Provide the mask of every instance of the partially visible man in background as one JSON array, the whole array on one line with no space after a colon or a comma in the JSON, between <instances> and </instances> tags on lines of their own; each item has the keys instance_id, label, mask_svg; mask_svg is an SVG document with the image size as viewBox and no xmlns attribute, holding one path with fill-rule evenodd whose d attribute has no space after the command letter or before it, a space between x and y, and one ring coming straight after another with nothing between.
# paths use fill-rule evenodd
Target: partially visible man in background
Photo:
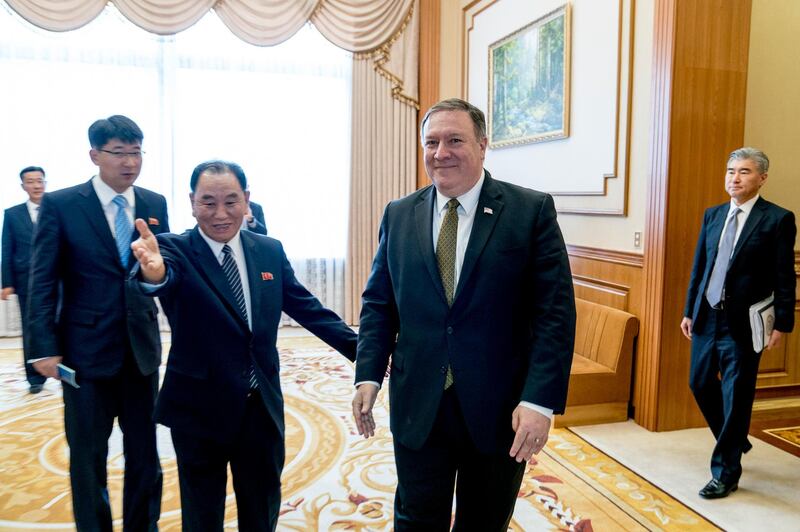
<instances>
[{"instance_id":1,"label":"partially visible man in background","mask_svg":"<svg viewBox=\"0 0 800 532\"><path fill-rule=\"evenodd\" d=\"M262 235L267 236L268 233L266 225L262 206L256 202L248 201L246 212L243 219L242 228Z\"/></svg>"},{"instance_id":2,"label":"partially visible man in background","mask_svg":"<svg viewBox=\"0 0 800 532\"><path fill-rule=\"evenodd\" d=\"M43 200L33 246L29 303L30 361L41 375L57 378L60 362L76 371L78 387L63 384L65 430L70 452L70 475L74 516L78 530L112 531L112 518L106 474L108 443L116 417L122 430L125 462L125 478L123 496L123 530L156 530L160 511L162 476L157 450L153 412L158 385L158 368L162 357L155 301L141 294L128 278L132 262L130 244L139 235L133 225L134 218L142 218L153 233L169 232L165 197L133 185L141 172L143 134L137 124L125 116L117 115L94 122L89 128L90 158L100 171L87 182L48 194ZM59 283L64 293L59 297Z\"/></svg>"},{"instance_id":3,"label":"partially visible man in background","mask_svg":"<svg viewBox=\"0 0 800 532\"><path fill-rule=\"evenodd\" d=\"M23 362L30 393L35 394L42 390L46 377L37 372L31 365L26 363L24 354L27 350L27 292L32 240L38 217L39 207L46 188L45 172L40 166L30 166L21 170L20 175L22 189L28 194L28 201L5 210L2 235L2 289L0 300L7 300L13 294L17 295L20 311L23 342Z\"/></svg>"}]
</instances>

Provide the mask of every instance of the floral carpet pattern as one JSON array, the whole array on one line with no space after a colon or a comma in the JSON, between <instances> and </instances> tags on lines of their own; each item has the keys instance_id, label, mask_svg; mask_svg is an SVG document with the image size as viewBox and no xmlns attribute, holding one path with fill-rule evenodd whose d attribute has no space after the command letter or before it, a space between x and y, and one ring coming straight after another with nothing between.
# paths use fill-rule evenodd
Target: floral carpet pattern
<instances>
[{"instance_id":1,"label":"floral carpet pattern","mask_svg":"<svg viewBox=\"0 0 800 532\"><path fill-rule=\"evenodd\" d=\"M286 464L282 480L283 501L278 531L391 531L395 475L391 435L388 429L388 401L382 390L375 408L377 436L366 441L358 436L350 414L354 370L348 361L315 339L300 337L280 340L281 375L286 407ZM567 429L555 429L545 449L527 468L509 531L562 530L718 530L712 524L665 493L594 448ZM41 394L29 395L19 361L20 349L0 349L0 530L73 530L68 473L68 450L63 434L63 409L60 384L49 381ZM164 476L160 530L180 530L180 505L176 464L167 428L159 427L159 448ZM108 478L116 529L121 529L121 493L124 467L119 430L115 428L109 449ZM236 530L235 498L229 481L225 528Z\"/></svg>"}]
</instances>

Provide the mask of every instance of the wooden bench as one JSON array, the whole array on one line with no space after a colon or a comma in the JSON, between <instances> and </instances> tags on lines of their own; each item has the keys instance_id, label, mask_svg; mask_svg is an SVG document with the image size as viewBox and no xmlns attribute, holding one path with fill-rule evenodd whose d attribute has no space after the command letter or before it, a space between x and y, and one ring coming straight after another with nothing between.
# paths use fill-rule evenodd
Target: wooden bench
<instances>
[{"instance_id":1,"label":"wooden bench","mask_svg":"<svg viewBox=\"0 0 800 532\"><path fill-rule=\"evenodd\" d=\"M571 370L566 410L565 414L555 418L555 427L623 421L627 420L632 377L634 342L639 330L639 321L634 315L614 308L580 299L576 299L577 316L575 350Z\"/></svg>"}]
</instances>

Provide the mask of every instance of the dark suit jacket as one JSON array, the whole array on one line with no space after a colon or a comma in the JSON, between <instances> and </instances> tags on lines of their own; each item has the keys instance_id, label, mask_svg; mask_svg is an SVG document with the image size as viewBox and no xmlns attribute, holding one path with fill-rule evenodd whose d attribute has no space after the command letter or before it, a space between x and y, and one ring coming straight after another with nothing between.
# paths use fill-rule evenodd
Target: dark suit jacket
<instances>
[{"instance_id":1,"label":"dark suit jacket","mask_svg":"<svg viewBox=\"0 0 800 532\"><path fill-rule=\"evenodd\" d=\"M120 371L126 351L131 347L139 369L144 376L156 371L160 363L161 347L157 321L157 309L152 299L142 295L135 284L127 281L129 266L121 264L113 235L90 180L83 184L46 194L41 205L33 247L29 298L30 342L29 359L61 355L65 364L75 369L80 378L100 378L112 376ZM169 232L166 202L163 196L135 186L135 216L148 222L153 233ZM59 284L64 288L59 302ZM134 230L133 239L138 238L138 232Z\"/></svg>"},{"instance_id":2,"label":"dark suit jacket","mask_svg":"<svg viewBox=\"0 0 800 532\"><path fill-rule=\"evenodd\" d=\"M355 381L381 381L392 355L390 387L391 429L397 441L410 448L421 448L431 430L441 399L448 360L454 373L456 393L470 434L480 452L507 452L512 442L511 414L521 400L552 408L557 414L564 411L575 335L575 308L570 266L551 196L492 179L487 171L452 307L448 308L435 257L431 233L435 190L432 185L387 205L381 225L378 249L363 297Z\"/></svg>"},{"instance_id":3,"label":"dark suit jacket","mask_svg":"<svg viewBox=\"0 0 800 532\"><path fill-rule=\"evenodd\" d=\"M2 288L13 287L20 298L26 293L31 252L31 248L34 225L30 217L26 202L5 210L2 234Z\"/></svg>"},{"instance_id":4,"label":"dark suit jacket","mask_svg":"<svg viewBox=\"0 0 800 532\"><path fill-rule=\"evenodd\" d=\"M248 225L248 230L262 235L267 236L268 233L263 212L263 208L257 203L250 201L249 204L254 218L255 226L251 228Z\"/></svg>"},{"instance_id":5,"label":"dark suit jacket","mask_svg":"<svg viewBox=\"0 0 800 532\"><path fill-rule=\"evenodd\" d=\"M252 332L237 309L234 297L220 265L197 228L182 235L159 235L158 240L169 273L167 284L152 295L158 295L172 328L172 341L165 378L156 405L156 422L197 436L226 442L232 440L240 429L249 390L248 371L251 361L255 362L261 397L282 438L284 433L283 401L280 386L278 350L275 343L282 310L351 360L355 359L356 335L335 313L327 309L297 281L279 241L246 231L240 233L247 266L251 305Z\"/></svg>"},{"instance_id":6,"label":"dark suit jacket","mask_svg":"<svg viewBox=\"0 0 800 532\"><path fill-rule=\"evenodd\" d=\"M784 332L791 332L794 322L795 291L794 248L796 230L794 213L759 197L748 217L733 252L726 277L723 306L730 328L731 334L736 341L752 350L751 330L749 320L749 306L775 293L775 329ZM730 202L706 209L696 249L684 313L693 320L692 331L701 330L706 316L702 304L716 257L720 238L730 206Z\"/></svg>"}]
</instances>

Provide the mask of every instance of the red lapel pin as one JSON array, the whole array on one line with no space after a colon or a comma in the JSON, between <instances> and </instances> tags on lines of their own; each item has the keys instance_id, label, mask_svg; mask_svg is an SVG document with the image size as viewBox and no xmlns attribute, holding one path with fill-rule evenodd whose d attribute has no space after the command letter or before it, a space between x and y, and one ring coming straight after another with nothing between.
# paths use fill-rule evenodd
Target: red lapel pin
<instances>
[{"instance_id":1,"label":"red lapel pin","mask_svg":"<svg viewBox=\"0 0 800 532\"><path fill-rule=\"evenodd\" d=\"M270 281L274 279L274 277L272 273L270 272L261 272L261 276L262 280L266 281Z\"/></svg>"},{"instance_id":2,"label":"red lapel pin","mask_svg":"<svg viewBox=\"0 0 800 532\"><path fill-rule=\"evenodd\" d=\"M159 226L160 224L159 220L157 218L151 217L149 218L148 219L148 225L155 226Z\"/></svg>"}]
</instances>

